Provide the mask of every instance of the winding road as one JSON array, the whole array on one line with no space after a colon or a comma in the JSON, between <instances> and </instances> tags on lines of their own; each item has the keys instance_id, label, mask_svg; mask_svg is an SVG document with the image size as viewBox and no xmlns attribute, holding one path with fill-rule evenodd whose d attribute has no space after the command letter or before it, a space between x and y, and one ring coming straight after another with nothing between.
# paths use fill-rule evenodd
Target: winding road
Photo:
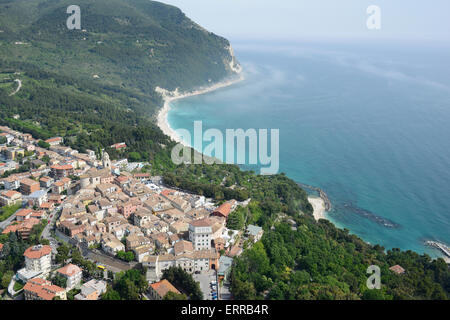
<instances>
[{"instance_id":1,"label":"winding road","mask_svg":"<svg viewBox=\"0 0 450 320\"><path fill-rule=\"evenodd\" d=\"M18 86L14 92L13 92L8 96L12 96L16 94L21 89L22 85L22 81L20 79L16 79L13 81L18 83Z\"/></svg>"}]
</instances>

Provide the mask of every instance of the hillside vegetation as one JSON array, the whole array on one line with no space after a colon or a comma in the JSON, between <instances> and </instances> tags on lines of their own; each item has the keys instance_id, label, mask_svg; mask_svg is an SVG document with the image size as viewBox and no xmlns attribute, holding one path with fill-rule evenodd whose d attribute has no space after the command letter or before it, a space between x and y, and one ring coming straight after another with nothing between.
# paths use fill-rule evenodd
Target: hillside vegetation
<instances>
[{"instance_id":1,"label":"hillside vegetation","mask_svg":"<svg viewBox=\"0 0 450 320\"><path fill-rule=\"evenodd\" d=\"M81 30L67 30L66 25L66 8L73 3L67 0L0 0L0 124L28 133L41 140L58 135L65 138L65 143L82 152L88 148L96 151L105 148L113 159L126 157L133 161L150 161L150 173L162 175L166 184L214 198L218 203L228 199L252 199L247 208L238 210L231 218L230 225L240 229L251 223L262 226L266 232L261 241L235 259L231 277L232 293L239 299L448 299L450 290L450 270L442 259L431 260L430 256L396 250L385 252L384 248L373 246L325 221L316 222L312 216L312 208L305 191L283 174L264 176L242 171L235 165L174 165L169 156L174 143L153 123L155 112L161 104L161 98L153 90L157 86L171 90L178 88L187 90L234 75L231 67L235 61L230 54L228 41L205 30L190 20L177 8L149 0L77 0L81 10ZM15 238L0 237L0 242L9 244L0 260L0 277L8 283L12 273L23 265L23 250L31 244ZM109 299L136 298L143 289L141 276L130 271L115 281ZM368 290L365 286L367 277L366 270L369 265L379 265L382 270L382 290ZM398 263L406 269L405 275L394 275L388 268ZM107 146L124 141L128 147L120 154ZM14 79L22 80L22 87L15 95L10 94L17 88ZM292 230L284 216L297 222L297 230ZM127 293L125 288L132 285L133 290ZM20 170L29 170L25 163Z\"/></svg>"}]
</instances>

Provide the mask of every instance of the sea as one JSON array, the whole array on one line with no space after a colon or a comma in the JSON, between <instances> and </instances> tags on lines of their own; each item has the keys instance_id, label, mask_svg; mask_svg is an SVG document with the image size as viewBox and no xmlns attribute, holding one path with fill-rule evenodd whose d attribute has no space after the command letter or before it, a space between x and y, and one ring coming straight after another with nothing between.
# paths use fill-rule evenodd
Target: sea
<instances>
[{"instance_id":1,"label":"sea","mask_svg":"<svg viewBox=\"0 0 450 320\"><path fill-rule=\"evenodd\" d=\"M371 244L380 244L387 249L396 248L428 254L433 257L441 256L440 252L423 244L427 240L435 240L450 245L450 48L438 44L366 42L308 42L288 43L246 42L233 43L235 53L243 68L244 80L231 86L202 95L194 96L172 102L167 122L174 129L188 129L193 135L194 121L202 121L203 131L212 128L219 129L225 135L226 129L279 129L279 170L297 182L321 188L331 200L332 208L325 216L338 227L347 229ZM242 169L257 171L262 166L259 162L255 165L243 164Z\"/></svg>"}]
</instances>

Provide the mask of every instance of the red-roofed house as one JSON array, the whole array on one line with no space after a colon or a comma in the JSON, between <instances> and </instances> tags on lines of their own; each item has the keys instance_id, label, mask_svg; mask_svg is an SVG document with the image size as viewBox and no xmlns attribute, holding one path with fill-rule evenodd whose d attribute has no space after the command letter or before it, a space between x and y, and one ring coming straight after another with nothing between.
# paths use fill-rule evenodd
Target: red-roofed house
<instances>
[{"instance_id":1,"label":"red-roofed house","mask_svg":"<svg viewBox=\"0 0 450 320\"><path fill-rule=\"evenodd\" d=\"M16 220L18 221L22 221L26 220L30 218L33 212L33 210L29 208L25 208L17 211L16 216Z\"/></svg>"},{"instance_id":2,"label":"red-roofed house","mask_svg":"<svg viewBox=\"0 0 450 320\"><path fill-rule=\"evenodd\" d=\"M36 181L28 178L25 178L20 181L20 189L22 193L23 194L28 195L32 194L32 193L40 190L40 186L39 182Z\"/></svg>"},{"instance_id":3,"label":"red-roofed house","mask_svg":"<svg viewBox=\"0 0 450 320\"><path fill-rule=\"evenodd\" d=\"M212 214L217 216L227 218L229 214L231 211L231 204L230 202L226 202L224 203L216 209L214 210Z\"/></svg>"},{"instance_id":4,"label":"red-roofed house","mask_svg":"<svg viewBox=\"0 0 450 320\"><path fill-rule=\"evenodd\" d=\"M66 290L68 291L74 288L80 284L82 279L82 269L77 266L73 264L69 264L57 270L56 272L63 277L67 278L66 286Z\"/></svg>"},{"instance_id":5,"label":"red-roofed house","mask_svg":"<svg viewBox=\"0 0 450 320\"><path fill-rule=\"evenodd\" d=\"M74 169L72 165L70 164L67 164L63 165L52 165L51 168L51 174L52 176L60 179L68 176L73 174L74 173Z\"/></svg>"},{"instance_id":6,"label":"red-roofed house","mask_svg":"<svg viewBox=\"0 0 450 320\"><path fill-rule=\"evenodd\" d=\"M22 202L22 194L16 191L11 190L7 190L0 193L0 206L9 206L17 204Z\"/></svg>"},{"instance_id":7,"label":"red-roofed house","mask_svg":"<svg viewBox=\"0 0 450 320\"><path fill-rule=\"evenodd\" d=\"M51 269L51 256L52 250L51 246L47 245L38 245L27 248L24 253L26 269L30 271L43 272L41 273L45 274L49 273Z\"/></svg>"},{"instance_id":8,"label":"red-roofed house","mask_svg":"<svg viewBox=\"0 0 450 320\"><path fill-rule=\"evenodd\" d=\"M405 273L405 269L399 265L395 265L389 268L389 269L397 274L401 274Z\"/></svg>"},{"instance_id":9,"label":"red-roofed house","mask_svg":"<svg viewBox=\"0 0 450 320\"><path fill-rule=\"evenodd\" d=\"M113 149L119 150L124 149L127 147L125 143L126 142L121 142L123 143L117 143L110 146Z\"/></svg>"},{"instance_id":10,"label":"red-roofed house","mask_svg":"<svg viewBox=\"0 0 450 320\"><path fill-rule=\"evenodd\" d=\"M53 298L58 297L62 300L67 300L66 293L64 289L52 284L50 281L40 278L34 278L29 280L24 287L24 292L25 300L53 300Z\"/></svg>"},{"instance_id":11,"label":"red-roofed house","mask_svg":"<svg viewBox=\"0 0 450 320\"><path fill-rule=\"evenodd\" d=\"M62 143L63 142L63 138L61 137L55 137L51 138L44 141L51 145L52 146L58 145Z\"/></svg>"},{"instance_id":12,"label":"red-roofed house","mask_svg":"<svg viewBox=\"0 0 450 320\"><path fill-rule=\"evenodd\" d=\"M165 279L158 282L151 284L150 283L149 290L150 296L155 300L162 300L168 292L172 292L177 294L181 294L180 293L168 280Z\"/></svg>"}]
</instances>

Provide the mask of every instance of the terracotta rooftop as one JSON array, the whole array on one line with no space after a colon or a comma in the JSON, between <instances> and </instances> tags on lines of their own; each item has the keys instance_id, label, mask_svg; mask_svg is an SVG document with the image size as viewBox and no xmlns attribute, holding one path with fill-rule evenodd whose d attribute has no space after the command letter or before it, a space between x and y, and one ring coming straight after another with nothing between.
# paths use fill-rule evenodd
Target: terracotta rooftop
<instances>
[{"instance_id":1,"label":"terracotta rooftop","mask_svg":"<svg viewBox=\"0 0 450 320\"><path fill-rule=\"evenodd\" d=\"M42 257L43 256L50 254L52 250L50 245L39 245L38 246L34 246L29 248L24 252L24 256L30 259L38 259Z\"/></svg>"},{"instance_id":2,"label":"terracotta rooftop","mask_svg":"<svg viewBox=\"0 0 450 320\"><path fill-rule=\"evenodd\" d=\"M2 192L2 196L9 198L11 198L16 195L20 195L22 194L18 192L13 190L10 190Z\"/></svg>"},{"instance_id":3,"label":"terracotta rooftop","mask_svg":"<svg viewBox=\"0 0 450 320\"><path fill-rule=\"evenodd\" d=\"M398 274L403 274L405 271L405 269L399 265L395 265L389 268L389 269L394 272Z\"/></svg>"},{"instance_id":4,"label":"terracotta rooftop","mask_svg":"<svg viewBox=\"0 0 450 320\"><path fill-rule=\"evenodd\" d=\"M215 223L208 218L202 218L204 219L195 220L190 223L192 226L197 227L204 227L211 226Z\"/></svg>"},{"instance_id":5,"label":"terracotta rooftop","mask_svg":"<svg viewBox=\"0 0 450 320\"><path fill-rule=\"evenodd\" d=\"M30 186L34 185L39 184L37 181L27 178L25 178L20 181L21 184Z\"/></svg>"},{"instance_id":6,"label":"terracotta rooftop","mask_svg":"<svg viewBox=\"0 0 450 320\"><path fill-rule=\"evenodd\" d=\"M16 213L16 217L24 217L31 214L32 213L32 209L28 208L24 209L21 209Z\"/></svg>"},{"instance_id":7,"label":"terracotta rooftop","mask_svg":"<svg viewBox=\"0 0 450 320\"><path fill-rule=\"evenodd\" d=\"M54 285L49 281L39 278L34 278L30 280L29 280L24 287L24 291L27 291L35 293L36 295L45 300L51 300L55 297L56 293L58 293L64 291L64 289L58 286Z\"/></svg>"},{"instance_id":8,"label":"terracotta rooftop","mask_svg":"<svg viewBox=\"0 0 450 320\"><path fill-rule=\"evenodd\" d=\"M181 294L180 293L168 280L165 279L158 282L151 284L150 285L151 288L157 292L159 296L164 297L169 291L177 294Z\"/></svg>"},{"instance_id":9,"label":"terracotta rooftop","mask_svg":"<svg viewBox=\"0 0 450 320\"><path fill-rule=\"evenodd\" d=\"M229 214L231 210L231 204L228 202L226 202L224 203L216 209L215 208L214 213L222 215L222 216L227 217Z\"/></svg>"},{"instance_id":10,"label":"terracotta rooftop","mask_svg":"<svg viewBox=\"0 0 450 320\"><path fill-rule=\"evenodd\" d=\"M70 277L80 272L82 272L81 268L73 264L69 264L57 270L57 272L65 275Z\"/></svg>"}]
</instances>

